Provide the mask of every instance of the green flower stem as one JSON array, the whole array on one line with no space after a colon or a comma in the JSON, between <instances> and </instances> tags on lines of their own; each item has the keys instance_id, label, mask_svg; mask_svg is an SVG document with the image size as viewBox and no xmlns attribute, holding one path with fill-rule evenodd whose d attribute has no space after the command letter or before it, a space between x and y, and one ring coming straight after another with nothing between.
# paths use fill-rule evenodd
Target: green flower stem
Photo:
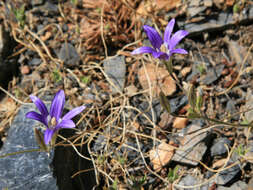
<instances>
[{"instance_id":1,"label":"green flower stem","mask_svg":"<svg viewBox=\"0 0 253 190\"><path fill-rule=\"evenodd\" d=\"M34 149L26 150L15 152L9 153L2 155L0 155L0 158L2 158L15 155L26 153L31 152L38 152L42 151L39 147L38 149Z\"/></svg>"}]
</instances>

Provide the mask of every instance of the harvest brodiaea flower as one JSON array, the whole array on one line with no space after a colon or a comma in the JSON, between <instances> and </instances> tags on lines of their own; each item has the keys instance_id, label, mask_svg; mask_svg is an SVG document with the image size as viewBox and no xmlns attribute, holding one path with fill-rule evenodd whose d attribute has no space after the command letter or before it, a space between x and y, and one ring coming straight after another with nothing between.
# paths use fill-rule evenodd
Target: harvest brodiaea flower
<instances>
[{"instance_id":1,"label":"harvest brodiaea flower","mask_svg":"<svg viewBox=\"0 0 253 190\"><path fill-rule=\"evenodd\" d=\"M143 26L144 30L146 33L153 48L147 46L141 47L133 51L132 54L152 53L153 57L161 59L168 60L172 54L177 53L181 54L185 54L189 53L185 50L180 48L176 49L175 48L178 43L187 35L188 35L188 32L184 30L180 30L175 33L175 34L171 36L171 34L173 30L175 22L175 19L172 19L168 24L166 27L164 35L164 39L162 39L158 32L153 28L149 26L145 25Z\"/></svg>"},{"instance_id":2,"label":"harvest brodiaea flower","mask_svg":"<svg viewBox=\"0 0 253 190\"><path fill-rule=\"evenodd\" d=\"M71 119L81 112L85 109L85 106L81 106L73 109L66 114L61 118L65 102L65 95L63 90L59 90L56 94L51 104L50 111L49 113L44 103L37 97L33 95L30 95L30 97L33 102L36 106L40 112L40 114L36 112L32 111L27 113L25 117L39 121L45 125L46 126L46 130L44 134L44 140L45 144L49 144L50 141L55 133L61 128L74 128L75 124Z\"/></svg>"}]
</instances>

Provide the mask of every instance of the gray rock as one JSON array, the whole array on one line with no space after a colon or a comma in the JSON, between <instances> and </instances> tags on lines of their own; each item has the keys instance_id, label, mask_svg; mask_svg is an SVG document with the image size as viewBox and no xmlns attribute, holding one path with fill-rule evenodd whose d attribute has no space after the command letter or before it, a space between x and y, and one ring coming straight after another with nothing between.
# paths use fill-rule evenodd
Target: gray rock
<instances>
[{"instance_id":1,"label":"gray rock","mask_svg":"<svg viewBox=\"0 0 253 190\"><path fill-rule=\"evenodd\" d=\"M70 66L74 66L79 64L80 58L80 57L77 52L75 48L72 44L68 43L64 43L62 46L58 55L59 59L61 59L64 63L65 65Z\"/></svg>"},{"instance_id":2,"label":"gray rock","mask_svg":"<svg viewBox=\"0 0 253 190\"><path fill-rule=\"evenodd\" d=\"M231 143L231 141L229 139L225 138L217 138L219 139L215 139L215 141L212 147L211 148L211 156L221 155L227 152L227 150L225 144L229 147L230 147Z\"/></svg>"},{"instance_id":3,"label":"gray rock","mask_svg":"<svg viewBox=\"0 0 253 190\"><path fill-rule=\"evenodd\" d=\"M204 6L208 7L212 7L213 3L212 0L204 0Z\"/></svg>"},{"instance_id":4,"label":"gray rock","mask_svg":"<svg viewBox=\"0 0 253 190\"><path fill-rule=\"evenodd\" d=\"M192 6L194 7L189 7L187 10L188 15L191 17L193 17L206 10L206 7L204 6L197 6L199 7Z\"/></svg>"},{"instance_id":5,"label":"gray rock","mask_svg":"<svg viewBox=\"0 0 253 190\"><path fill-rule=\"evenodd\" d=\"M27 63L32 66L37 66L41 64L42 62L42 60L38 58L33 58L32 60Z\"/></svg>"},{"instance_id":6,"label":"gray rock","mask_svg":"<svg viewBox=\"0 0 253 190\"><path fill-rule=\"evenodd\" d=\"M207 70L207 74L206 74L203 79L202 76L198 81L200 80L203 84L208 85L209 85L216 81L221 75L224 68L224 65L223 64L215 66L215 68L210 68Z\"/></svg>"},{"instance_id":7,"label":"gray rock","mask_svg":"<svg viewBox=\"0 0 253 190\"><path fill-rule=\"evenodd\" d=\"M238 181L235 183L230 187L219 186L218 185L217 190L246 190L247 188L247 184L245 182L241 181Z\"/></svg>"},{"instance_id":8,"label":"gray rock","mask_svg":"<svg viewBox=\"0 0 253 190\"><path fill-rule=\"evenodd\" d=\"M246 99L246 103L244 109L249 111L245 112L245 117L248 122L252 122L253 120L253 108L252 110L253 106L253 94L251 89L249 87L247 90Z\"/></svg>"},{"instance_id":9,"label":"gray rock","mask_svg":"<svg viewBox=\"0 0 253 190\"><path fill-rule=\"evenodd\" d=\"M13 190L27 189L40 190L55 190L59 189L63 190L90 189L96 184L92 162L88 160L81 158L71 146L67 147L63 146L58 146L50 152L50 156L45 152L34 152L26 153L5 157L0 159L0 189L7 188ZM38 122L30 119L25 118L25 114L30 111L37 109L33 106L22 106L14 120L8 132L8 136L0 152L0 155L2 155L19 151L35 149L39 148L35 139L33 132L34 127L38 126ZM59 134L65 137L72 137L74 134L74 130L70 129L60 129ZM76 147L79 152L86 157L89 157L87 146L83 145L82 147ZM80 171L86 171L73 178L70 176ZM57 143L61 140L57 137Z\"/></svg>"},{"instance_id":10,"label":"gray rock","mask_svg":"<svg viewBox=\"0 0 253 190\"><path fill-rule=\"evenodd\" d=\"M199 6L201 1L202 0L191 0L189 6Z\"/></svg>"},{"instance_id":11,"label":"gray rock","mask_svg":"<svg viewBox=\"0 0 253 190\"><path fill-rule=\"evenodd\" d=\"M184 177L180 180L179 185L186 186L193 186L198 184L198 180L194 177L188 174L188 175ZM176 187L176 189L181 190L197 190L200 188L195 187L197 188L182 188Z\"/></svg>"},{"instance_id":12,"label":"gray rock","mask_svg":"<svg viewBox=\"0 0 253 190\"><path fill-rule=\"evenodd\" d=\"M242 13L239 18L235 19L232 18L234 18L232 13L226 12L220 12L219 11L218 16L216 12L213 13L213 15L208 15L208 18L206 18L200 22L194 23L177 22L180 28L183 28L188 31L190 36L197 35L204 32L216 32L220 30L224 30L233 25L235 25L252 22L253 18L253 5L248 5L240 12ZM188 9L188 13L190 16L198 14L201 10L201 9L194 10L193 7L192 8Z\"/></svg>"},{"instance_id":13,"label":"gray rock","mask_svg":"<svg viewBox=\"0 0 253 190\"><path fill-rule=\"evenodd\" d=\"M187 133L182 135L183 137L182 141L181 139L181 144L179 147L179 149L177 149L172 159L174 161L179 162L185 164L189 164L194 166L198 165L199 162L198 161L202 159L202 157L206 151L207 148L203 140L207 135L207 132L203 132L199 131L201 128L200 126L192 124L186 129L187 131Z\"/></svg>"},{"instance_id":14,"label":"gray rock","mask_svg":"<svg viewBox=\"0 0 253 190\"><path fill-rule=\"evenodd\" d=\"M45 152L32 152L30 153L25 153L11 156L0 159L0 189L8 188L13 190L26 189L54 190L58 189L56 184L56 180L53 176L53 172L48 165L51 163L53 154L50 154L50 158ZM19 111L12 124L8 132L8 137L1 150L0 155L26 150L34 149L38 148L33 132L33 127L36 126L36 121L24 118L27 112L35 109L34 107L22 106Z\"/></svg>"},{"instance_id":15,"label":"gray rock","mask_svg":"<svg viewBox=\"0 0 253 190\"><path fill-rule=\"evenodd\" d=\"M234 100L230 99L230 101L229 99L226 105L226 111L231 115L235 114L237 111L236 106L236 102ZM235 118L234 116L233 119Z\"/></svg>"},{"instance_id":16,"label":"gray rock","mask_svg":"<svg viewBox=\"0 0 253 190\"><path fill-rule=\"evenodd\" d=\"M217 177L216 176L215 182L216 184L221 185L225 185L231 181L241 170L239 165L236 165L232 167L225 170L221 171ZM227 166L228 166L234 163L235 162L232 158L228 163Z\"/></svg>"},{"instance_id":17,"label":"gray rock","mask_svg":"<svg viewBox=\"0 0 253 190\"><path fill-rule=\"evenodd\" d=\"M41 5L43 4L44 0L34 0L32 1L31 2L32 6L36 6Z\"/></svg>"},{"instance_id":18,"label":"gray rock","mask_svg":"<svg viewBox=\"0 0 253 190\"><path fill-rule=\"evenodd\" d=\"M124 87L125 81L126 68L125 61L125 56L118 56L110 59L105 60L103 65L104 67L105 72L108 76L111 81L117 88L117 89L115 88L111 85L110 87L112 91L112 93L116 93L119 92L119 89L122 93Z\"/></svg>"}]
</instances>

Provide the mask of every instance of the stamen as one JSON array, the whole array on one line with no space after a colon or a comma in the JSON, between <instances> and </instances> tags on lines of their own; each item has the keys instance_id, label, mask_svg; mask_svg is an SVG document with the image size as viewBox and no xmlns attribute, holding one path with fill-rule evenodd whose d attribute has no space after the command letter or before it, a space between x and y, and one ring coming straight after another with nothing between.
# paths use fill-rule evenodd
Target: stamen
<instances>
[{"instance_id":1,"label":"stamen","mask_svg":"<svg viewBox=\"0 0 253 190\"><path fill-rule=\"evenodd\" d=\"M167 48L165 44L162 44L160 48L160 49L162 52L167 53Z\"/></svg>"},{"instance_id":2,"label":"stamen","mask_svg":"<svg viewBox=\"0 0 253 190\"><path fill-rule=\"evenodd\" d=\"M56 118L54 117L52 117L50 121L50 125L53 127L55 127L57 124Z\"/></svg>"}]
</instances>

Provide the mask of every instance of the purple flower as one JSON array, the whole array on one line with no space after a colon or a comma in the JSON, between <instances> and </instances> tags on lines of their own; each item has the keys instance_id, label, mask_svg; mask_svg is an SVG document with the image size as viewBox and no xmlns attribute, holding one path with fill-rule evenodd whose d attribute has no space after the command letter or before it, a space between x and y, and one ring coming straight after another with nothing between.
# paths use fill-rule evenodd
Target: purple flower
<instances>
[{"instance_id":1,"label":"purple flower","mask_svg":"<svg viewBox=\"0 0 253 190\"><path fill-rule=\"evenodd\" d=\"M63 110L65 102L65 95L63 90L59 90L56 94L51 104L50 111L49 113L45 105L38 97L31 95L30 96L31 99L36 106L40 112L40 114L36 112L32 111L27 113L25 117L39 121L44 124L47 128L44 134L44 140L45 144L49 144L50 141L55 133L61 128L74 128L75 124L71 119L81 112L85 109L85 106L81 106L73 109L66 114L62 117L61 117Z\"/></svg>"},{"instance_id":2,"label":"purple flower","mask_svg":"<svg viewBox=\"0 0 253 190\"><path fill-rule=\"evenodd\" d=\"M188 35L188 32L184 30L180 30L175 33L175 34L171 36L171 34L173 30L175 22L175 19L172 19L168 24L166 27L163 41L162 39L158 32L153 28L149 26L145 25L143 27L153 47L146 47L148 46L141 47L133 51L132 54L152 53L153 57L161 59L168 60L172 54L177 53L181 54L185 54L189 53L186 50L182 49L175 49L176 45L187 35Z\"/></svg>"}]
</instances>

